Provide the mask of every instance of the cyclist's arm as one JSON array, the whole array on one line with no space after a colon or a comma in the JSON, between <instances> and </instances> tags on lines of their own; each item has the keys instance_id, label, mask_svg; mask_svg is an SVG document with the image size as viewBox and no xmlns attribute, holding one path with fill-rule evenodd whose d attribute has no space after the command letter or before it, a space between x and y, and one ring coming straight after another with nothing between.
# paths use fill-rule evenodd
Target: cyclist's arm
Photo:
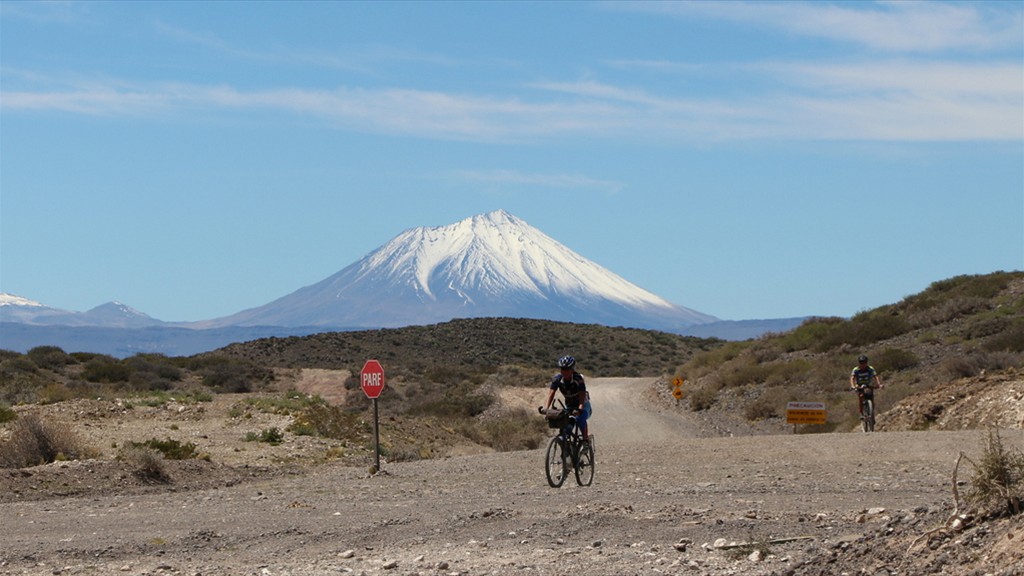
<instances>
[{"instance_id":1,"label":"cyclist's arm","mask_svg":"<svg viewBox=\"0 0 1024 576\"><path fill-rule=\"evenodd\" d=\"M550 409L553 403L556 390L555 388L550 388L548 394L545 404L545 410Z\"/></svg>"},{"instance_id":2,"label":"cyclist's arm","mask_svg":"<svg viewBox=\"0 0 1024 576\"><path fill-rule=\"evenodd\" d=\"M849 386L851 389L855 389L857 387L856 382L855 374L851 373L849 380Z\"/></svg>"}]
</instances>

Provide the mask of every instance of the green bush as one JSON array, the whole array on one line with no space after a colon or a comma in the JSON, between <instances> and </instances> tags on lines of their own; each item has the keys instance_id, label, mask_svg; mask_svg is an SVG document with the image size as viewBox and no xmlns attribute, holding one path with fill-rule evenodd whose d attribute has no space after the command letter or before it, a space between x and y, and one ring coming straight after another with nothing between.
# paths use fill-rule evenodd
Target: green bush
<instances>
[{"instance_id":1,"label":"green bush","mask_svg":"<svg viewBox=\"0 0 1024 576\"><path fill-rule=\"evenodd\" d=\"M1024 352L1024 322L1019 321L1012 326L1006 329L1003 333L993 336L984 342L983 347L989 351Z\"/></svg>"},{"instance_id":2,"label":"green bush","mask_svg":"<svg viewBox=\"0 0 1024 576\"><path fill-rule=\"evenodd\" d=\"M245 441L256 441L266 443L273 445L280 445L284 440L284 434L278 427L274 427L262 430L260 433L250 432L246 434Z\"/></svg>"},{"instance_id":3,"label":"green bush","mask_svg":"<svg viewBox=\"0 0 1024 576\"><path fill-rule=\"evenodd\" d=\"M312 435L339 440L348 440L353 441L372 431L371 425L362 419L359 414L346 412L338 407L319 402L307 405L287 429L297 435Z\"/></svg>"},{"instance_id":4,"label":"green bush","mask_svg":"<svg viewBox=\"0 0 1024 576\"><path fill-rule=\"evenodd\" d=\"M128 365L112 357L104 355L97 355L86 362L83 370L82 377L89 382L108 383L125 383L129 381L133 371Z\"/></svg>"},{"instance_id":5,"label":"green bush","mask_svg":"<svg viewBox=\"0 0 1024 576\"><path fill-rule=\"evenodd\" d=\"M810 349L826 338L830 338L834 331L839 330L847 321L838 317L815 317L804 321L801 325L787 333L782 334L775 337L776 343L785 351L790 352Z\"/></svg>"},{"instance_id":6,"label":"green bush","mask_svg":"<svg viewBox=\"0 0 1024 576\"><path fill-rule=\"evenodd\" d=\"M857 315L852 319L839 325L822 337L812 349L818 352L825 352L846 345L853 347L861 347L901 335L909 331L913 328L903 317L894 315L882 309L864 312Z\"/></svg>"},{"instance_id":7,"label":"green bush","mask_svg":"<svg viewBox=\"0 0 1024 576\"><path fill-rule=\"evenodd\" d=\"M154 438L141 443L135 442L130 442L128 446L136 448L146 448L160 452L166 459L173 460L183 460L197 458L198 454L196 445L192 443L181 443L180 441L172 439L159 440Z\"/></svg>"},{"instance_id":8,"label":"green bush","mask_svg":"<svg viewBox=\"0 0 1024 576\"><path fill-rule=\"evenodd\" d=\"M64 352L61 348L54 346L39 346L29 350L26 355L34 364L41 368L58 371L68 364L72 364L76 362L73 358Z\"/></svg>"},{"instance_id":9,"label":"green bush","mask_svg":"<svg viewBox=\"0 0 1024 576\"><path fill-rule=\"evenodd\" d=\"M3 402L0 402L0 423L4 423L12 421L17 418L17 413L7 404Z\"/></svg>"},{"instance_id":10,"label":"green bush","mask_svg":"<svg viewBox=\"0 0 1024 576\"><path fill-rule=\"evenodd\" d=\"M872 365L881 372L893 372L905 370L915 367L919 364L920 360L913 352L896 348L887 348L872 357Z\"/></svg>"}]
</instances>

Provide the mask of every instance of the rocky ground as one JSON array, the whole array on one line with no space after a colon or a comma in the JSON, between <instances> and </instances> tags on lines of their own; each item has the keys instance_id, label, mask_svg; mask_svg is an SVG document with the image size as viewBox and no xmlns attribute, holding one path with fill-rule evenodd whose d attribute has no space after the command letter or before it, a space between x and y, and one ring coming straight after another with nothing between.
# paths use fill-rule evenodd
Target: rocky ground
<instances>
[{"instance_id":1,"label":"rocky ground","mask_svg":"<svg viewBox=\"0 0 1024 576\"><path fill-rule=\"evenodd\" d=\"M593 487L577 487L571 479L559 490L546 486L541 450L497 454L469 444L451 445L435 459L385 463L381 474L369 474L372 456L358 446L288 434L280 446L244 440L248 433L289 425L289 417L244 408L244 398L221 394L211 403L128 407L109 402L80 401L30 409L54 411L99 451L97 459L0 472L0 574L186 574L190 575L449 574L735 574L962 574L1024 576L1024 514L1006 520L959 513L954 495L954 468L962 452L976 461L984 447L984 432L928 429L874 433L790 434L786 429L746 430L723 414L693 414L663 401L664 384L651 379L593 379L597 471ZM194 442L209 460L166 461L169 482L148 482L113 457L124 441L172 437ZM1001 433L1007 447L1024 450L1024 429L1010 417ZM536 390L507 390L504 404L532 408L539 400ZM1018 393L1021 380L1008 378L970 395ZM965 491L970 469L960 464L958 490ZM385 418L383 427L408 424Z\"/></svg>"}]
</instances>

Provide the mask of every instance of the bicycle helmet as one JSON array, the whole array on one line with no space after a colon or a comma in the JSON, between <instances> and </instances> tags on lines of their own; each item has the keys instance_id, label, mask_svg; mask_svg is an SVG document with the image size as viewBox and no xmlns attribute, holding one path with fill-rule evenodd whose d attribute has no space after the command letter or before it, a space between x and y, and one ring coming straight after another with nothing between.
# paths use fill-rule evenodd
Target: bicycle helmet
<instances>
[{"instance_id":1,"label":"bicycle helmet","mask_svg":"<svg viewBox=\"0 0 1024 576\"><path fill-rule=\"evenodd\" d=\"M868 358L866 355L862 355L858 357L858 362L862 363L866 363L868 362Z\"/></svg>"},{"instance_id":2,"label":"bicycle helmet","mask_svg":"<svg viewBox=\"0 0 1024 576\"><path fill-rule=\"evenodd\" d=\"M567 355L560 358L558 362L559 369L571 369L575 367L576 361L572 356Z\"/></svg>"}]
</instances>

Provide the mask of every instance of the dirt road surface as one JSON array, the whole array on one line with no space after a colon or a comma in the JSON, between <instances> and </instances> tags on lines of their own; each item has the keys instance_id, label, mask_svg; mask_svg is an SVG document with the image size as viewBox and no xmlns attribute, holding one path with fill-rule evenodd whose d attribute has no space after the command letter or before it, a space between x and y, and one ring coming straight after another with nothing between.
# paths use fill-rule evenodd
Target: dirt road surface
<instances>
[{"instance_id":1,"label":"dirt road surface","mask_svg":"<svg viewBox=\"0 0 1024 576\"><path fill-rule=\"evenodd\" d=\"M952 472L960 451L976 458L983 448L980 432L850 433L703 438L687 416L646 403L651 379L591 379L597 466L593 486L579 488L571 477L560 490L546 486L542 450L384 464L384 472L371 476L366 469L326 464L306 472L201 489L177 486L162 491L30 500L0 499L0 574L56 574L318 575L327 574L443 575L873 574L1024 574L1024 526L1019 518L981 523L968 518L955 528L942 529L953 513ZM1018 429L1002 433L1006 445L1024 448L1024 433Z\"/></svg>"}]
</instances>

